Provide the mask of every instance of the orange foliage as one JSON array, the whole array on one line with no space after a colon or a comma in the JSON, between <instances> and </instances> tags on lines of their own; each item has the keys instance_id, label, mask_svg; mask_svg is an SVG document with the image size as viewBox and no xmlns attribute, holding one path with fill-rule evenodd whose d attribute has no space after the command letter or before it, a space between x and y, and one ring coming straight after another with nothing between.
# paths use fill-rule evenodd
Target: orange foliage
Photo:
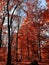
<instances>
[{"instance_id":1,"label":"orange foliage","mask_svg":"<svg viewBox=\"0 0 49 65\"><path fill-rule=\"evenodd\" d=\"M27 18L22 25L19 31L19 35L18 35L18 44L19 44L19 48L22 48L22 53L23 55L22 55L24 61L24 59L26 60L25 58L27 56L28 51L25 50L27 49L27 45L29 45L29 49L30 49L29 54L30 54L30 59L32 56L32 54L35 55L35 57L33 57L33 59L35 58L36 59L38 57L38 46L37 46L37 43L35 42L38 39L37 32L38 29L37 28L37 26L32 21L30 21ZM46 46L45 47L43 46L43 48L41 48L41 51L44 51L41 53L42 59L45 59L46 58L47 60L48 54L49 54L48 52L48 49L45 48ZM47 11L46 11L43 13L44 15L43 15L43 18L45 16L46 19L47 17L45 15L47 14ZM26 20L29 22L26 22ZM26 56L25 56L25 53L26 53ZM28 37L28 40L27 37ZM32 52L32 51L34 51ZM24 53L24 52L26 52ZM46 51L47 50L47 51ZM30 54L31 53L31 54ZM24 56L25 56L25 57Z\"/></svg>"},{"instance_id":2,"label":"orange foliage","mask_svg":"<svg viewBox=\"0 0 49 65\"><path fill-rule=\"evenodd\" d=\"M33 15L32 14L34 14L32 12L28 12L28 17L25 20L21 27L20 27L19 33L18 33L18 50L20 50L21 53L21 50L20 50L22 48L22 57L23 57L23 61L25 59L26 60L26 57L28 52L27 45L29 46L29 54L30 54L30 59L32 57L32 54L35 55L35 58L36 56L38 57L36 54L37 54L38 51L37 44L36 44L36 40L37 40L37 26L34 25L34 23L33 23L32 19L33 19ZM44 18L46 21L49 20L49 10L47 10L42 14ZM12 43L13 45L16 44L16 38L17 37L15 33L13 34L13 40L12 40ZM44 50L46 52L42 53L42 57L45 58L45 56L48 56L46 55L47 52ZM14 56L13 48L12 48L12 51ZM30 6L30 4L27 4L28 6ZM49 2L49 0L46 1ZM4 32L4 35L6 32ZM15 51L15 48L14 48L14 51ZM16 1L16 0L15 0ZM4 27L5 28L5 27ZM43 49L42 49L43 50ZM47 49L46 49L47 50ZM26 55L26 56L25 55ZM24 57L25 56L25 57ZM34 58L33 59L34 59Z\"/></svg>"},{"instance_id":3,"label":"orange foliage","mask_svg":"<svg viewBox=\"0 0 49 65\"><path fill-rule=\"evenodd\" d=\"M48 22L49 22L48 19L49 21L49 10L46 10L43 14L44 19Z\"/></svg>"},{"instance_id":4,"label":"orange foliage","mask_svg":"<svg viewBox=\"0 0 49 65\"><path fill-rule=\"evenodd\" d=\"M34 52L33 52L32 51L39 52L37 50L36 42L35 41L37 38L36 34L37 32L36 28L37 30L36 25L35 27L32 21L25 22L27 21L25 19L24 24L23 23L19 31L18 38L18 44L20 49L22 46L22 53L24 53L24 50L27 55L28 51L26 51L27 47L27 45L30 45L29 49L30 48L31 48L29 54L31 52L31 56L30 57L32 56L32 52L34 54ZM23 60L24 58L25 60L24 55L21 55L23 56ZM32 49L32 47L33 47L33 48ZM33 50L33 49L34 49L35 50Z\"/></svg>"},{"instance_id":5,"label":"orange foliage","mask_svg":"<svg viewBox=\"0 0 49 65\"><path fill-rule=\"evenodd\" d=\"M45 0L48 2L49 2L49 0Z\"/></svg>"}]
</instances>

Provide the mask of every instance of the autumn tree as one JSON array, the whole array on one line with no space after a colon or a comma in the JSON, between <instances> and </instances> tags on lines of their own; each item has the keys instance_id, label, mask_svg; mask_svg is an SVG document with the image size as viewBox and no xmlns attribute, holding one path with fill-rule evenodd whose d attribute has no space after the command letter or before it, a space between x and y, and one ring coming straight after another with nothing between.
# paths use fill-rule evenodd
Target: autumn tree
<instances>
[{"instance_id":1,"label":"autumn tree","mask_svg":"<svg viewBox=\"0 0 49 65\"><path fill-rule=\"evenodd\" d=\"M43 26L45 25L46 21L44 18L44 16L42 16L44 12L45 12L47 8L46 7L41 5L40 7L41 1L36 1L38 0L34 1L30 1L29 0L25 3L26 7L26 10L24 7L23 10L26 14L27 18L26 16L27 19L26 24L27 24L29 20L31 23L31 20L37 29L37 33L36 31L37 37L37 42L35 43L38 43L38 52L39 60L41 60L41 46L40 48L41 44L42 40L41 41L42 36L41 31L42 33ZM35 6L35 4L36 4L36 5ZM28 25L29 25L29 24L28 23ZM27 28L27 25L26 27ZM26 36L27 36L27 35L26 34ZM36 36L35 35L35 37L36 37ZM29 43L29 42L28 41L28 43ZM28 45L29 47L29 44ZM29 51L29 48L28 49ZM25 28L25 27L24 27L24 28ZM26 29L26 30L27 30L27 29Z\"/></svg>"},{"instance_id":2,"label":"autumn tree","mask_svg":"<svg viewBox=\"0 0 49 65\"><path fill-rule=\"evenodd\" d=\"M8 0L4 2L3 11L3 15L2 16L4 17L1 17L2 19L0 30L0 39L1 43L0 41L0 46L1 48L1 44L4 43L5 43L2 38L4 34L5 33L6 33L8 38L6 43L8 47L8 54L7 61L7 65L11 65L11 49L12 51L11 47L15 45L12 44L16 44L15 50L16 52L16 57L15 55L16 59L16 62L23 60L21 59L25 60L23 59L24 57L26 61L26 58L29 60L32 58L33 59L31 60L36 59L36 53L40 61L41 59L41 45L44 41L45 44L46 36L48 38L49 37L48 33L48 29L47 29L49 26L48 27L48 22L46 21L49 21L49 16L48 12L49 14L49 9L47 9L47 7L40 5L41 3L41 1L37 0L22 0L24 1L20 0L21 1L17 0L14 0L10 1L12 0ZM4 26L7 22L7 26L5 26L5 30L4 31ZM15 34L15 38L14 36ZM23 50L24 48L24 52ZM31 54L31 58L30 57ZM25 55L26 53L26 56Z\"/></svg>"},{"instance_id":3,"label":"autumn tree","mask_svg":"<svg viewBox=\"0 0 49 65\"><path fill-rule=\"evenodd\" d=\"M8 25L7 25L8 30L7 30L8 34L7 34L8 35L8 58L7 58L7 65L9 65L10 64L11 65L11 37L13 35L13 32L16 31L14 30L14 31L12 30L12 24L13 22L12 21L13 20L13 15L17 7L20 6L20 4L22 3L22 0L21 1L14 1L14 5L13 5L13 2L9 0L5 1L3 3L6 3L3 8L4 8L4 12L3 12L3 21L1 22L0 35L1 36L0 38L0 48L2 43L1 42L2 42L2 39L1 38L2 37L2 27L5 27L3 26L6 21L5 18L7 18L7 23ZM10 10L11 8L9 8L13 6L14 7L14 9L11 15L10 15ZM19 22L18 22L18 30L19 30ZM10 29L12 30L12 35ZM12 4L10 5L10 1ZM17 34L17 37L18 37L18 34ZM11 19L10 19L11 16ZM18 17L18 16L17 16ZM5 32L6 32L6 31ZM6 43L7 44L7 43ZM16 43L17 44L17 43ZM17 45L16 46L17 46ZM17 50L17 49L16 49ZM17 56L17 55L16 55Z\"/></svg>"},{"instance_id":4,"label":"autumn tree","mask_svg":"<svg viewBox=\"0 0 49 65\"><path fill-rule=\"evenodd\" d=\"M11 65L11 43L10 43L10 38L12 37L10 36L10 29L12 24L13 14L14 14L14 12L16 9L22 3L22 1L17 1L17 3L12 13L11 20L9 21L9 9L8 9L8 6L9 6L9 0L7 1L7 15L8 15L8 41L9 41L8 43L8 59L7 59L7 65L9 65L10 64ZM19 23L18 23L18 30L19 30ZM18 44L18 39L16 44ZM18 34L17 34L17 38L18 38ZM16 51L17 51L17 47L16 47ZM17 61L17 58L16 58L16 61ZM17 54L16 57L17 57ZM17 46L17 45L16 45Z\"/></svg>"}]
</instances>

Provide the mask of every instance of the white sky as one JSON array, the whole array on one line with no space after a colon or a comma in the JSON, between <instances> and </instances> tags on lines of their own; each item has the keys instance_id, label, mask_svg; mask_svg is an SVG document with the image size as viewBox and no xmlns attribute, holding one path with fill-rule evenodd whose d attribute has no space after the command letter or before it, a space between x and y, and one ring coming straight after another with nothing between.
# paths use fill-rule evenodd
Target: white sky
<instances>
[{"instance_id":1,"label":"white sky","mask_svg":"<svg viewBox=\"0 0 49 65\"><path fill-rule=\"evenodd\" d=\"M41 1L40 7L42 4L43 8L45 6L46 8L46 3L47 5L46 0L38 0Z\"/></svg>"}]
</instances>

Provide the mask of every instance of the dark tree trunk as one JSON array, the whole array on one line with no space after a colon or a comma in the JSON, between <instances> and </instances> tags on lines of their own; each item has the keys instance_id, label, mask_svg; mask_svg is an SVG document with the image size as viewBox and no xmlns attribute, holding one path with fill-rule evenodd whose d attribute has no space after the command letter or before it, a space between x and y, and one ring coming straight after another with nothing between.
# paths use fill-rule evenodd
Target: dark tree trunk
<instances>
[{"instance_id":1,"label":"dark tree trunk","mask_svg":"<svg viewBox=\"0 0 49 65\"><path fill-rule=\"evenodd\" d=\"M7 65L11 65L11 49L10 38L10 26L8 24L8 39L9 37L8 42L8 54L7 61Z\"/></svg>"},{"instance_id":2,"label":"dark tree trunk","mask_svg":"<svg viewBox=\"0 0 49 65\"><path fill-rule=\"evenodd\" d=\"M9 0L7 0L7 11L8 23L8 54L7 61L7 65L11 65L11 49L10 38L10 26L9 22L10 24L9 19L9 9L8 11Z\"/></svg>"},{"instance_id":3,"label":"dark tree trunk","mask_svg":"<svg viewBox=\"0 0 49 65\"><path fill-rule=\"evenodd\" d=\"M38 24L38 50L39 62L41 59L41 53L40 42L40 24Z\"/></svg>"},{"instance_id":4,"label":"dark tree trunk","mask_svg":"<svg viewBox=\"0 0 49 65\"><path fill-rule=\"evenodd\" d=\"M0 47L1 49L2 40L1 36L2 30L0 30Z\"/></svg>"}]
</instances>

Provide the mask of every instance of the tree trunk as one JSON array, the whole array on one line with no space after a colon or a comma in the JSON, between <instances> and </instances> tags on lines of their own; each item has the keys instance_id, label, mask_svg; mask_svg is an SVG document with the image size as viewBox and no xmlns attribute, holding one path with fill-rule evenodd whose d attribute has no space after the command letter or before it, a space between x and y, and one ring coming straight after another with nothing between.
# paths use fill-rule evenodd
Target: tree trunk
<instances>
[{"instance_id":1,"label":"tree trunk","mask_svg":"<svg viewBox=\"0 0 49 65\"><path fill-rule=\"evenodd\" d=\"M28 56L27 54L28 58L27 56L28 60L30 60L30 57L29 52L30 54L29 49L29 45L28 34L28 29L27 31L28 27L26 26L27 29L26 30L27 42L27 52Z\"/></svg>"},{"instance_id":2,"label":"tree trunk","mask_svg":"<svg viewBox=\"0 0 49 65\"><path fill-rule=\"evenodd\" d=\"M20 22L19 21L19 17L18 20L18 28L17 33L16 44L16 62L22 61L20 60L22 59L18 60L18 38L19 28Z\"/></svg>"},{"instance_id":3,"label":"tree trunk","mask_svg":"<svg viewBox=\"0 0 49 65\"><path fill-rule=\"evenodd\" d=\"M40 24L38 24L38 50L39 62L41 59L41 53L40 42Z\"/></svg>"},{"instance_id":4,"label":"tree trunk","mask_svg":"<svg viewBox=\"0 0 49 65\"><path fill-rule=\"evenodd\" d=\"M8 23L8 54L7 61L7 65L11 65L11 48L10 37L10 26L9 22L10 24L9 19L9 9L8 11L9 0L7 0L7 11Z\"/></svg>"},{"instance_id":5,"label":"tree trunk","mask_svg":"<svg viewBox=\"0 0 49 65\"><path fill-rule=\"evenodd\" d=\"M0 30L0 47L1 49L2 40L1 36L2 30Z\"/></svg>"},{"instance_id":6,"label":"tree trunk","mask_svg":"<svg viewBox=\"0 0 49 65\"><path fill-rule=\"evenodd\" d=\"M2 20L3 20L0 28L0 47L1 49L2 41L2 28L5 18L4 14L3 16L4 16Z\"/></svg>"}]
</instances>

